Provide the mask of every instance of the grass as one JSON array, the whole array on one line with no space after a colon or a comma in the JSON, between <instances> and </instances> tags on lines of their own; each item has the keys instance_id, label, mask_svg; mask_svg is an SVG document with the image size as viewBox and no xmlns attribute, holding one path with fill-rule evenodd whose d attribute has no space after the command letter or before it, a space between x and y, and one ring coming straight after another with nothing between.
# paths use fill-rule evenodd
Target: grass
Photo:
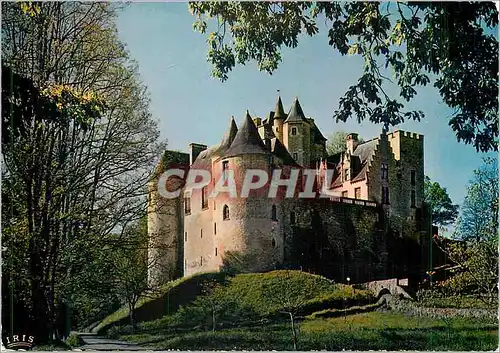
<instances>
[{"instance_id":1,"label":"grass","mask_svg":"<svg viewBox=\"0 0 500 353\"><path fill-rule=\"evenodd\" d=\"M498 345L498 326L496 322L487 322L480 320L451 319L447 322L434 318L413 317L393 312L371 312L344 317L324 319L308 319L298 324L300 350L468 350L494 350ZM186 330L184 333L177 330L157 329L153 332L138 332L120 337L122 339L136 343L146 348L163 349L197 350L201 349L212 350L246 349L261 350L292 350L290 326L286 323L259 326L225 329L214 332Z\"/></svg>"},{"instance_id":2,"label":"grass","mask_svg":"<svg viewBox=\"0 0 500 353\"><path fill-rule=\"evenodd\" d=\"M166 315L172 315L182 306L187 306L193 303L201 294L201 287L208 281L215 280L221 284L220 294L224 301L236 302L242 307L247 308L254 314L260 317L274 314L279 309L272 300L272 292L280 290L285 274L289 275L291 286L290 290L305 296L308 300L304 308L305 314L309 314L316 311L332 308L342 308L344 304L344 298L348 299L348 305L362 305L371 303L376 300L370 291L354 289L350 286L333 283L324 277L299 271L273 271L264 273L241 274L234 276L230 276L219 273L209 273L199 274L177 280L168 284L154 297L141 300L137 306L136 315L138 322L145 322L157 320ZM93 331L103 333L113 326L122 326L128 323L128 308L123 308L105 318Z\"/></svg>"}]
</instances>

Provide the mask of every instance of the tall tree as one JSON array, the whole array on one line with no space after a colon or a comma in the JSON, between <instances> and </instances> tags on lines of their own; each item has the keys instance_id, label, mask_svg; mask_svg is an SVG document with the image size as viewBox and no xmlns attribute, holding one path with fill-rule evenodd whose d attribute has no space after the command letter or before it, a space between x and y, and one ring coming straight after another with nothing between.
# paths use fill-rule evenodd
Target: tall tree
<instances>
[{"instance_id":1,"label":"tall tree","mask_svg":"<svg viewBox=\"0 0 500 353\"><path fill-rule=\"evenodd\" d=\"M498 236L498 159L489 157L483 159L483 165L475 171L473 176L467 188L467 192L459 219L456 236L463 240L488 241Z\"/></svg>"},{"instance_id":2,"label":"tall tree","mask_svg":"<svg viewBox=\"0 0 500 353\"><path fill-rule=\"evenodd\" d=\"M474 175L470 182L454 234L455 241L438 241L447 254L450 260L457 264L455 275L445 282L442 288L461 294L476 294L490 305L497 305L498 301L498 176L498 162L496 158L485 158L481 167L474 171Z\"/></svg>"},{"instance_id":3,"label":"tall tree","mask_svg":"<svg viewBox=\"0 0 500 353\"><path fill-rule=\"evenodd\" d=\"M447 190L441 186L438 182L434 182L427 176L425 176L424 185L424 200L429 206L431 211L433 224L444 228L454 222L458 215L458 210L459 206L452 203L451 199L448 194Z\"/></svg>"},{"instance_id":4,"label":"tall tree","mask_svg":"<svg viewBox=\"0 0 500 353\"><path fill-rule=\"evenodd\" d=\"M2 3L2 59L13 73L31 82L39 94L32 93L27 105L19 101L12 77L3 76L3 115L2 153L4 160L2 199L8 203L3 208L2 224L8 249L5 254L7 262L18 265L10 270L16 290L24 287L24 293L15 293L16 298L29 312L28 316L17 321L31 322L31 329L39 341L52 340L57 318L67 303L80 303L84 292L99 288L102 294L108 291L103 250L108 246L120 246L120 238L126 225L143 215L146 205L146 186L157 158L166 145L159 140L159 131L148 110L148 95L138 76L136 65L130 59L116 33L115 20L117 5L104 3L51 2L35 3ZM47 115L38 108L41 98L56 107ZM100 102L95 113L84 102Z\"/></svg>"},{"instance_id":5,"label":"tall tree","mask_svg":"<svg viewBox=\"0 0 500 353\"><path fill-rule=\"evenodd\" d=\"M343 131L339 131L332 133L326 144L326 148L328 155L333 155L341 152L345 152L347 150L346 139L348 133ZM361 138L357 138L359 143L363 143L365 141Z\"/></svg>"},{"instance_id":6,"label":"tall tree","mask_svg":"<svg viewBox=\"0 0 500 353\"><path fill-rule=\"evenodd\" d=\"M498 39L492 34L498 30L498 12L493 2L399 2L393 3L371 2L191 2L188 9L196 18L194 28L202 33L208 32L208 60L212 65L212 76L226 81L229 72L238 64L244 64L253 60L257 62L259 70L274 73L282 59L281 52L282 47L296 48L302 33L312 37L319 32L318 24L325 24L330 45L342 55L359 55L364 59L363 72L356 84L350 86L339 102L339 108L334 113L335 120L344 122L353 117L359 122L365 120L384 124L386 128L410 120L421 120L424 116L423 111L404 111L403 101L409 102L417 93L416 88L433 82L444 102L454 110L449 122L458 140L473 145L479 151L495 150L498 144ZM392 82L390 68L393 72L393 79L399 88L400 100L386 93L386 82Z\"/></svg>"}]
</instances>

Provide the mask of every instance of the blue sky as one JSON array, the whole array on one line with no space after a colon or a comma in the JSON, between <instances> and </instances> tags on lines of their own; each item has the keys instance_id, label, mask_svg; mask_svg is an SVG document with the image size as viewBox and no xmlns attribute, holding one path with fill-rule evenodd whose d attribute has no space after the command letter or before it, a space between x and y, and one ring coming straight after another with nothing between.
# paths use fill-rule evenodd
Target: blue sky
<instances>
[{"instance_id":1,"label":"blue sky","mask_svg":"<svg viewBox=\"0 0 500 353\"><path fill-rule=\"evenodd\" d=\"M230 73L229 80L223 83L210 76L210 66L206 61L206 37L191 29L195 18L188 12L187 3L132 3L122 11L118 19L119 36L126 45L132 58L138 61L141 77L150 91L152 115L159 121L162 137L168 139L169 149L186 151L190 142L212 145L220 141L232 114L240 124L247 108L252 115L264 116L274 108L279 88L286 111L297 95L306 115L313 118L326 137L334 131L358 132L365 140L380 134L381 126L366 122L359 124L353 119L346 123L335 123L331 113L338 108L338 101L350 85L354 84L360 75L362 63L358 57L342 57L329 46L326 27L319 23L320 33L312 38L304 36L296 49L285 49L282 53L283 62L272 76L258 71L255 63L237 67ZM425 174L447 188L453 201L461 204L465 195L465 188L473 170L480 166L483 154L478 154L472 146L458 143L454 134L447 124L452 111L442 101L436 89L432 87L418 89L419 94L407 107L424 111L426 118L420 122L407 122L390 130L399 129L424 134L425 162Z\"/></svg>"}]
</instances>

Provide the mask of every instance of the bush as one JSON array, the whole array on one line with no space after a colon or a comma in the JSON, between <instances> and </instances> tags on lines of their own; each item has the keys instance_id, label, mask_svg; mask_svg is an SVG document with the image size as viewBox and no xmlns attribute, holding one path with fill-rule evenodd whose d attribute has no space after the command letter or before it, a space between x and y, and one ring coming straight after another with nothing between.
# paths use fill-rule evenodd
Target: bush
<instances>
[{"instance_id":1,"label":"bush","mask_svg":"<svg viewBox=\"0 0 500 353\"><path fill-rule=\"evenodd\" d=\"M73 348L82 346L84 343L80 336L79 336L75 334L70 334L70 336L66 339L65 343L69 346Z\"/></svg>"}]
</instances>

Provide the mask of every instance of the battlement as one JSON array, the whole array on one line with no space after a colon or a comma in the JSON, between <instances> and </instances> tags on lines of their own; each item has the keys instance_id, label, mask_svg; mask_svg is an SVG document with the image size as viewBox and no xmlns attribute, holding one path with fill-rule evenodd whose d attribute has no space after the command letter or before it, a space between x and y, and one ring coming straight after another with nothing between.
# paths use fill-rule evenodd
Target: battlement
<instances>
[{"instance_id":1,"label":"battlement","mask_svg":"<svg viewBox=\"0 0 500 353\"><path fill-rule=\"evenodd\" d=\"M402 137L419 140L423 140L424 139L424 135L407 131L400 130L396 130L393 132L391 132L386 135L390 138L390 139L398 137Z\"/></svg>"}]
</instances>

